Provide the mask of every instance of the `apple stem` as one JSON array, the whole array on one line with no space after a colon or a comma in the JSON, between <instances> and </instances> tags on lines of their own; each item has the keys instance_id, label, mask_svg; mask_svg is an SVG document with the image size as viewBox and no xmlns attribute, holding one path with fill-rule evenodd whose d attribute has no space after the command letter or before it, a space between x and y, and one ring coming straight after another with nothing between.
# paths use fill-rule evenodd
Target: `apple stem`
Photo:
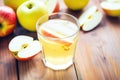
<instances>
[{"instance_id":1,"label":"apple stem","mask_svg":"<svg viewBox=\"0 0 120 80\"><path fill-rule=\"evenodd\" d=\"M0 22L0 28L2 28L2 24Z\"/></svg>"},{"instance_id":2,"label":"apple stem","mask_svg":"<svg viewBox=\"0 0 120 80\"><path fill-rule=\"evenodd\" d=\"M32 8L32 4L29 4L28 7L30 10Z\"/></svg>"}]
</instances>

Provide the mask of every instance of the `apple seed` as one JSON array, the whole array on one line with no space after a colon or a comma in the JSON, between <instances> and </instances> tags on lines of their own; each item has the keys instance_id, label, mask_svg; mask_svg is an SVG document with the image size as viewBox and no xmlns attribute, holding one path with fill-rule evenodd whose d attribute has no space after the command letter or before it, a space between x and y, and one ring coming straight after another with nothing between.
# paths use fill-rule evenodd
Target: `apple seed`
<instances>
[{"instance_id":1,"label":"apple seed","mask_svg":"<svg viewBox=\"0 0 120 80\"><path fill-rule=\"evenodd\" d=\"M29 45L27 44L23 44L22 47L22 49L24 49Z\"/></svg>"}]
</instances>

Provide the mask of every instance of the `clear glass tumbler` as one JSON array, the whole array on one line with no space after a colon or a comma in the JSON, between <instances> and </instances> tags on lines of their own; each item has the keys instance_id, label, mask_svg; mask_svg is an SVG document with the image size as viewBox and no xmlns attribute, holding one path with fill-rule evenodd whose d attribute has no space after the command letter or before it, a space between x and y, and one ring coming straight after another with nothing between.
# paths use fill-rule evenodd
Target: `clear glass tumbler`
<instances>
[{"instance_id":1,"label":"clear glass tumbler","mask_svg":"<svg viewBox=\"0 0 120 80\"><path fill-rule=\"evenodd\" d=\"M42 50L43 56L43 61L45 65L46 66L54 70L62 70L66 69L73 64L74 60L74 57L76 48L76 44L78 39L79 29L79 24L77 19L73 16L69 14L65 13L51 13L53 14L42 16L44 17L39 17L41 18L37 21L36 26L37 33L38 39L42 45L43 51Z\"/></svg>"}]
</instances>

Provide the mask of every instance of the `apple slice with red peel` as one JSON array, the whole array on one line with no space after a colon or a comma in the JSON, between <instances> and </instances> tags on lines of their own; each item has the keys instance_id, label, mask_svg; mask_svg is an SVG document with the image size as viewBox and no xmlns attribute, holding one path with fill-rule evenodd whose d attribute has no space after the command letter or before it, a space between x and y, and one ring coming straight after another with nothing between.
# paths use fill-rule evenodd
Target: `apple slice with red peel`
<instances>
[{"instance_id":1,"label":"apple slice with red peel","mask_svg":"<svg viewBox=\"0 0 120 80\"><path fill-rule=\"evenodd\" d=\"M100 3L102 4L100 4L102 9L103 9L106 14L110 16L115 16L113 17L118 16L120 16L120 1L115 0L117 1L115 1L111 0L109 1L104 1Z\"/></svg>"},{"instance_id":2,"label":"apple slice with red peel","mask_svg":"<svg viewBox=\"0 0 120 80\"><path fill-rule=\"evenodd\" d=\"M47 32L47 31L42 29L41 31L42 35L47 36L54 38L56 38L58 37L52 34L53 33Z\"/></svg>"},{"instance_id":3,"label":"apple slice with red peel","mask_svg":"<svg viewBox=\"0 0 120 80\"><path fill-rule=\"evenodd\" d=\"M95 28L101 21L103 16L101 12L98 10L96 6L93 6L91 7L84 12L79 18L80 26L81 27L83 31L89 31Z\"/></svg>"},{"instance_id":4,"label":"apple slice with red peel","mask_svg":"<svg viewBox=\"0 0 120 80\"><path fill-rule=\"evenodd\" d=\"M50 29L45 29L45 28L41 30L42 35L47 36L53 38L60 38L62 36L58 34L53 32L53 31L48 30ZM54 41L61 43L65 45L71 45L72 44L72 40L68 39L70 40L66 39L63 39L59 40L61 39L57 39Z\"/></svg>"},{"instance_id":5,"label":"apple slice with red peel","mask_svg":"<svg viewBox=\"0 0 120 80\"><path fill-rule=\"evenodd\" d=\"M57 3L55 7L53 12L59 12L60 8L59 2L57 0Z\"/></svg>"},{"instance_id":6,"label":"apple slice with red peel","mask_svg":"<svg viewBox=\"0 0 120 80\"><path fill-rule=\"evenodd\" d=\"M59 39L53 39L56 41L62 43L68 44L72 44L73 40L74 40L74 36L67 38L65 37L68 36L75 34L76 31L77 33L77 29L78 30L76 25L74 23L64 20L54 19L56 20L50 20L45 23L42 24L40 28L40 33L45 36L47 37L54 38L61 38Z\"/></svg>"},{"instance_id":7,"label":"apple slice with red peel","mask_svg":"<svg viewBox=\"0 0 120 80\"><path fill-rule=\"evenodd\" d=\"M23 58L28 58L33 56L37 54L36 53L40 52L41 46L39 41L35 40L29 44L27 48L26 46L26 49L21 50L18 54L18 57Z\"/></svg>"},{"instance_id":8,"label":"apple slice with red peel","mask_svg":"<svg viewBox=\"0 0 120 80\"><path fill-rule=\"evenodd\" d=\"M12 39L9 44L9 49L11 52L11 53L16 59L21 60L27 60L31 59L31 58L39 53L42 49L40 42L36 40L33 40L33 38L29 36L21 35L19 36L17 36Z\"/></svg>"},{"instance_id":9,"label":"apple slice with red peel","mask_svg":"<svg viewBox=\"0 0 120 80\"><path fill-rule=\"evenodd\" d=\"M40 0L44 2L48 9L48 11L49 13L58 12L60 8L60 6L58 0Z\"/></svg>"}]
</instances>

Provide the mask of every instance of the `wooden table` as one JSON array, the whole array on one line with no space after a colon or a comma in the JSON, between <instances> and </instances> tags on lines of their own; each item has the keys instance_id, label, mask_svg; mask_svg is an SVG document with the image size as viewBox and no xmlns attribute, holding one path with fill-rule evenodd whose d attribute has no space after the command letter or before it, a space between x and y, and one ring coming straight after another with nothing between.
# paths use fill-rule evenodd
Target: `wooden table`
<instances>
[{"instance_id":1,"label":"wooden table","mask_svg":"<svg viewBox=\"0 0 120 80\"><path fill-rule=\"evenodd\" d=\"M55 71L45 67L41 59L41 55L40 54L36 56L31 60L27 61L19 61L14 58L10 53L8 49L8 45L11 39L15 36L20 35L22 34L31 36L35 38L36 40L36 32L29 32L25 30L21 27L19 23L17 24L16 28L13 33L6 37L2 38L0 38L0 80L120 80L120 17L113 18L113 17L106 16L102 10L104 17L101 23L93 30L88 32L84 32L81 30L80 29L79 40L77 46L75 57L75 61L74 65L73 65L66 70L59 71ZM60 4L60 10L61 12L65 12L73 15L78 18L89 6L95 5L99 7L101 10L99 3L102 1L98 0L91 0L87 6L81 11L71 11L67 9L62 0L59 0ZM3 5L3 1L1 0L0 0L0 4Z\"/></svg>"}]
</instances>

